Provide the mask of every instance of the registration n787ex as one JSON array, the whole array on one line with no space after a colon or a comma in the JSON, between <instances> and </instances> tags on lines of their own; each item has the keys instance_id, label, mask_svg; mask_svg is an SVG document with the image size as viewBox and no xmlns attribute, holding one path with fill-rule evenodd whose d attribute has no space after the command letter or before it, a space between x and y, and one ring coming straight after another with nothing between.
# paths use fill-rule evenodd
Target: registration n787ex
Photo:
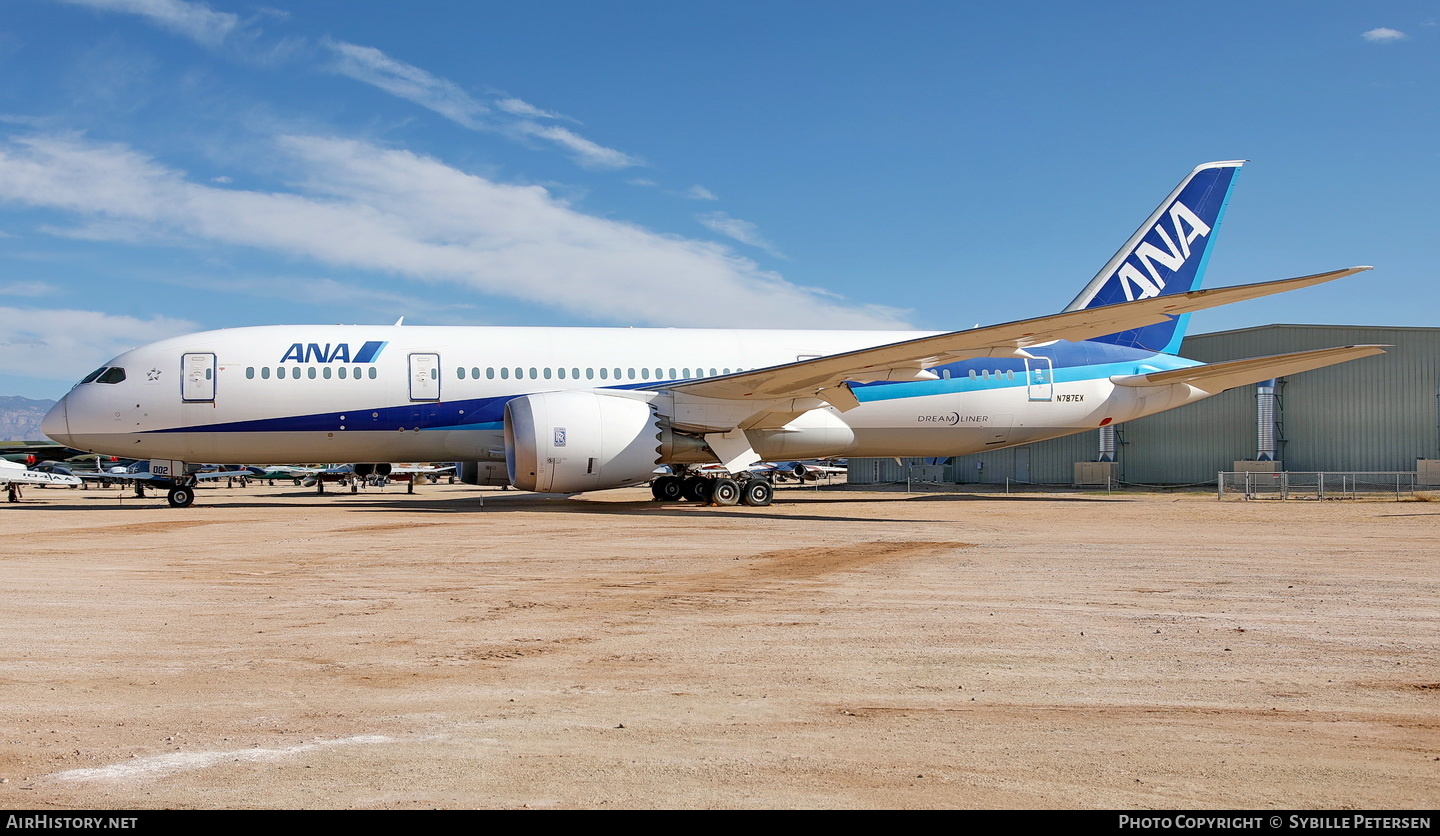
<instances>
[{"instance_id":1,"label":"registration n787ex","mask_svg":"<svg viewBox=\"0 0 1440 836\"><path fill-rule=\"evenodd\" d=\"M1280 281L1207 290L1198 288L1240 161L1200 165L1186 176L1064 311L1036 318L954 332L357 326L269 326L219 330L168 339L123 353L77 384L48 414L41 429L56 441L84 450L167 462L173 477L169 501L182 506L194 500L187 462L254 464L293 461L457 461L464 481L548 492L580 492L650 483L657 498L765 505L771 501L771 482L747 468L755 462L832 457L951 456L1039 441L1155 414L1238 386L1379 353L1378 346L1348 346L1204 365L1176 355L1189 312L1314 285L1369 269L1357 267ZM654 476L666 464L672 475Z\"/></svg>"}]
</instances>

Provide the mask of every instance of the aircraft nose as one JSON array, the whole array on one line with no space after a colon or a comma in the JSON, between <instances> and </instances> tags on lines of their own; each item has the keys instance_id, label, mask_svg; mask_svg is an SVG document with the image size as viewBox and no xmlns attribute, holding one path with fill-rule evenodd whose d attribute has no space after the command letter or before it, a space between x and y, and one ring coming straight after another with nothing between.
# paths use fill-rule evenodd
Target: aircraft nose
<instances>
[{"instance_id":1,"label":"aircraft nose","mask_svg":"<svg viewBox=\"0 0 1440 836\"><path fill-rule=\"evenodd\" d=\"M67 401L69 396L65 396L51 408L41 421L41 432L52 441L72 447L68 422Z\"/></svg>"}]
</instances>

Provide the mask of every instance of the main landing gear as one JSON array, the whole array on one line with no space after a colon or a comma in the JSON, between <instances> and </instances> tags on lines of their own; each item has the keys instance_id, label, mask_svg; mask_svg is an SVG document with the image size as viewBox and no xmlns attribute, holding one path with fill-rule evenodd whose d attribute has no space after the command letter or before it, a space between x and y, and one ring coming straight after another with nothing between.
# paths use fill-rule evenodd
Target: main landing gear
<instances>
[{"instance_id":1,"label":"main landing gear","mask_svg":"<svg viewBox=\"0 0 1440 836\"><path fill-rule=\"evenodd\" d=\"M746 473L737 479L726 476L709 477L691 474L686 476L670 475L657 478L651 484L652 495L658 501L666 502L685 501L722 506L732 506L740 504L757 507L769 506L773 500L773 486L766 477Z\"/></svg>"}]
</instances>

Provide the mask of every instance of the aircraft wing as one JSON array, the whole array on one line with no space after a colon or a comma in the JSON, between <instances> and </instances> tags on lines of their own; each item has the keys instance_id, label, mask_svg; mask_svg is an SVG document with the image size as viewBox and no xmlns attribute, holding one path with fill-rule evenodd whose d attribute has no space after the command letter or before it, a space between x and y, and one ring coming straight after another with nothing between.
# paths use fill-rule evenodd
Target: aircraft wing
<instances>
[{"instance_id":1,"label":"aircraft wing","mask_svg":"<svg viewBox=\"0 0 1440 836\"><path fill-rule=\"evenodd\" d=\"M1153 297L1096 308L1083 309L982 328L951 332L792 363L663 387L678 393L706 398L760 402L791 398L817 398L845 411L859 405L845 382L905 381L935 379L925 366L979 357L1024 357L1026 347L1036 347L1060 340L1078 341L1162 322L1169 317L1315 285L1373 269L1367 265L1313 275L1268 282Z\"/></svg>"},{"instance_id":2,"label":"aircraft wing","mask_svg":"<svg viewBox=\"0 0 1440 836\"><path fill-rule=\"evenodd\" d=\"M224 478L255 477L255 472L249 470L243 469L229 470L205 471L189 474L197 480L211 480Z\"/></svg>"},{"instance_id":3,"label":"aircraft wing","mask_svg":"<svg viewBox=\"0 0 1440 836\"><path fill-rule=\"evenodd\" d=\"M1356 345L1221 362L1168 371L1136 375L1112 376L1110 381L1119 386L1140 387L1187 383L1212 395L1227 389L1315 369L1359 358L1383 353L1386 346L1372 345Z\"/></svg>"}]
</instances>

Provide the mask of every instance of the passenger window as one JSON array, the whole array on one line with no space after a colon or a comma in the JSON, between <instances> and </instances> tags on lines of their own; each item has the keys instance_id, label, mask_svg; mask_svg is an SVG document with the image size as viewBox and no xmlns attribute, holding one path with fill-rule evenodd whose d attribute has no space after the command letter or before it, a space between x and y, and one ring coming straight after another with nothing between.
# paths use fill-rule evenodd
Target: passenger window
<instances>
[{"instance_id":1,"label":"passenger window","mask_svg":"<svg viewBox=\"0 0 1440 836\"><path fill-rule=\"evenodd\" d=\"M650 370L647 368L641 368L641 375L642 379L646 380L650 380Z\"/></svg>"},{"instance_id":2,"label":"passenger window","mask_svg":"<svg viewBox=\"0 0 1440 836\"><path fill-rule=\"evenodd\" d=\"M347 379L347 371L346 367L339 366L337 372L339 379Z\"/></svg>"},{"instance_id":3,"label":"passenger window","mask_svg":"<svg viewBox=\"0 0 1440 836\"><path fill-rule=\"evenodd\" d=\"M968 377L972 380L976 380L977 376L976 370L970 369L968 372Z\"/></svg>"},{"instance_id":4,"label":"passenger window","mask_svg":"<svg viewBox=\"0 0 1440 836\"><path fill-rule=\"evenodd\" d=\"M543 378L547 380L551 378L552 371L550 367L544 367L543 372Z\"/></svg>"},{"instance_id":5,"label":"passenger window","mask_svg":"<svg viewBox=\"0 0 1440 836\"><path fill-rule=\"evenodd\" d=\"M331 379L332 375L332 368L328 366L322 367L322 377L325 379Z\"/></svg>"},{"instance_id":6,"label":"passenger window","mask_svg":"<svg viewBox=\"0 0 1440 836\"><path fill-rule=\"evenodd\" d=\"M368 371L368 377L373 380L377 378L377 368L371 367Z\"/></svg>"},{"instance_id":7,"label":"passenger window","mask_svg":"<svg viewBox=\"0 0 1440 836\"><path fill-rule=\"evenodd\" d=\"M556 369L559 380L560 379L566 379L566 370L563 366Z\"/></svg>"},{"instance_id":8,"label":"passenger window","mask_svg":"<svg viewBox=\"0 0 1440 836\"><path fill-rule=\"evenodd\" d=\"M600 379L604 380L608 379L608 372L607 368L600 368L599 373Z\"/></svg>"},{"instance_id":9,"label":"passenger window","mask_svg":"<svg viewBox=\"0 0 1440 836\"><path fill-rule=\"evenodd\" d=\"M634 368L627 368L628 379L633 380L636 378L636 373Z\"/></svg>"},{"instance_id":10,"label":"passenger window","mask_svg":"<svg viewBox=\"0 0 1440 836\"><path fill-rule=\"evenodd\" d=\"M247 367L246 372L246 379L254 379L255 375L255 371L254 367ZM94 376L98 376L97 372ZM93 379L93 377L89 379Z\"/></svg>"},{"instance_id":11,"label":"passenger window","mask_svg":"<svg viewBox=\"0 0 1440 836\"><path fill-rule=\"evenodd\" d=\"M531 367L529 371L529 375L530 379L537 379L538 377L537 371L536 367Z\"/></svg>"},{"instance_id":12,"label":"passenger window","mask_svg":"<svg viewBox=\"0 0 1440 836\"><path fill-rule=\"evenodd\" d=\"M317 377L317 372L315 367L312 366L307 368L307 374L308 378L312 380Z\"/></svg>"},{"instance_id":13,"label":"passenger window","mask_svg":"<svg viewBox=\"0 0 1440 836\"><path fill-rule=\"evenodd\" d=\"M463 367L457 367L456 371L457 373L457 378L463 380L465 377L465 371Z\"/></svg>"},{"instance_id":14,"label":"passenger window","mask_svg":"<svg viewBox=\"0 0 1440 836\"><path fill-rule=\"evenodd\" d=\"M502 367L500 370L501 379L509 379L509 367Z\"/></svg>"},{"instance_id":15,"label":"passenger window","mask_svg":"<svg viewBox=\"0 0 1440 836\"><path fill-rule=\"evenodd\" d=\"M580 377L580 370L576 367L572 367L571 371L573 378L578 380Z\"/></svg>"},{"instance_id":16,"label":"passenger window","mask_svg":"<svg viewBox=\"0 0 1440 836\"><path fill-rule=\"evenodd\" d=\"M261 378L268 380L270 377L270 367L261 367Z\"/></svg>"},{"instance_id":17,"label":"passenger window","mask_svg":"<svg viewBox=\"0 0 1440 836\"><path fill-rule=\"evenodd\" d=\"M494 367L487 367L486 372L486 379L494 379L495 375L495 371Z\"/></svg>"}]
</instances>

